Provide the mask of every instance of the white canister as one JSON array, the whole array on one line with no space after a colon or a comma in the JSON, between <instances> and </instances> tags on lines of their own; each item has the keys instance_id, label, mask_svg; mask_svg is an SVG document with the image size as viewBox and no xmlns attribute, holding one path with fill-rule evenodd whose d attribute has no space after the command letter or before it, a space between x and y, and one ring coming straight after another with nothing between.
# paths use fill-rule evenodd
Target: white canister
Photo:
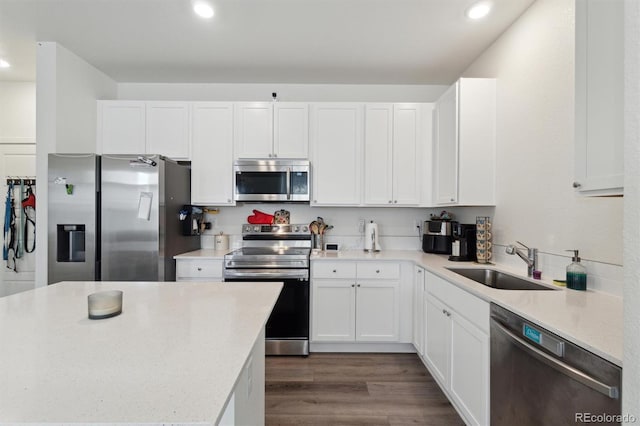
<instances>
[{"instance_id":1,"label":"white canister","mask_svg":"<svg viewBox=\"0 0 640 426\"><path fill-rule=\"evenodd\" d=\"M215 249L218 250L228 250L229 246L229 237L221 232L220 234L215 235Z\"/></svg>"}]
</instances>

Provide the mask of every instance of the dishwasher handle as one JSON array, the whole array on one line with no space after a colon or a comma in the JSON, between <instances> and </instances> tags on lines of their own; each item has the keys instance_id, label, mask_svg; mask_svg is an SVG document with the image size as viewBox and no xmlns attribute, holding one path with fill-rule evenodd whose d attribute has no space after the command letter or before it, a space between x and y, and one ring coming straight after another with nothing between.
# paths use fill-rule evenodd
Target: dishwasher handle
<instances>
[{"instance_id":1,"label":"dishwasher handle","mask_svg":"<svg viewBox=\"0 0 640 426\"><path fill-rule=\"evenodd\" d=\"M612 399L619 399L619 389L615 386L610 386L588 375L583 372L556 359L526 342L496 321L492 319L492 323L515 344L532 356L543 363L561 373L589 387L594 390L607 396Z\"/></svg>"}]
</instances>

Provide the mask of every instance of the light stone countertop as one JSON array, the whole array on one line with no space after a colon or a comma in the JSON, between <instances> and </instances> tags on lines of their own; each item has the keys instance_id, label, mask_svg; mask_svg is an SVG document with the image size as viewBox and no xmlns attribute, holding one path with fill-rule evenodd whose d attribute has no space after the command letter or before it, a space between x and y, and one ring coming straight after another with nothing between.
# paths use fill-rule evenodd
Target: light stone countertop
<instances>
[{"instance_id":1,"label":"light stone countertop","mask_svg":"<svg viewBox=\"0 0 640 426\"><path fill-rule=\"evenodd\" d=\"M552 291L503 290L488 287L450 271L445 268L475 268L487 266L471 262L451 262L446 255L427 254L420 251L391 250L374 253L366 253L362 249L336 252L315 252L311 254L312 266L314 261L333 260L351 260L410 261L443 278L464 290L489 302L493 302L592 352L617 365L622 367L623 349L623 302L621 298L594 291L574 291L553 285L551 280L532 280L533 282L545 284L558 290ZM487 265L491 268L512 273L526 279L526 266L524 262L521 271L499 265Z\"/></svg>"},{"instance_id":2,"label":"light stone countertop","mask_svg":"<svg viewBox=\"0 0 640 426\"><path fill-rule=\"evenodd\" d=\"M64 282L0 299L0 423L67 423L74 422L216 424L241 372L242 368L270 314L282 287L282 283L236 283ZM124 290L123 314L109 319L91 320L87 319L87 295L98 290Z\"/></svg>"},{"instance_id":3,"label":"light stone countertop","mask_svg":"<svg viewBox=\"0 0 640 426\"><path fill-rule=\"evenodd\" d=\"M204 259L219 260L223 260L224 256L232 251L232 249L221 250L209 249L201 249L177 255L172 258L177 259Z\"/></svg>"}]
</instances>

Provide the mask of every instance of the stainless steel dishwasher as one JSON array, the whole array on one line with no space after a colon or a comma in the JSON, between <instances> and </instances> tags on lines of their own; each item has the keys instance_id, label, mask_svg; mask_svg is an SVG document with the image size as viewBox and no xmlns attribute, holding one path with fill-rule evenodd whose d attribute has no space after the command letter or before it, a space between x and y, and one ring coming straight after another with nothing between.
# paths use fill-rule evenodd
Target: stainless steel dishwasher
<instances>
[{"instance_id":1,"label":"stainless steel dishwasher","mask_svg":"<svg viewBox=\"0 0 640 426\"><path fill-rule=\"evenodd\" d=\"M621 404L621 368L581 348L497 305L491 303L490 392L491 426L560 425L578 424L598 420L597 424L620 424Z\"/></svg>"}]
</instances>

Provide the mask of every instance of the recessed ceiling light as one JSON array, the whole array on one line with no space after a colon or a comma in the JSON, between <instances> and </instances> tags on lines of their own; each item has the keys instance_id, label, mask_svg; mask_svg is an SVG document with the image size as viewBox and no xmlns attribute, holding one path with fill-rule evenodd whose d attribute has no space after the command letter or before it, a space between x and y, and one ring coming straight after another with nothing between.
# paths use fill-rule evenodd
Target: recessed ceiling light
<instances>
[{"instance_id":1,"label":"recessed ceiling light","mask_svg":"<svg viewBox=\"0 0 640 426\"><path fill-rule=\"evenodd\" d=\"M9 68L11 66L10 63L5 60L1 59L0 60L0 68Z\"/></svg>"},{"instance_id":2,"label":"recessed ceiling light","mask_svg":"<svg viewBox=\"0 0 640 426\"><path fill-rule=\"evenodd\" d=\"M203 18L212 18L214 14L214 11L212 7L207 3L203 1L198 1L194 3L193 8L194 12L198 15Z\"/></svg>"},{"instance_id":3,"label":"recessed ceiling light","mask_svg":"<svg viewBox=\"0 0 640 426\"><path fill-rule=\"evenodd\" d=\"M487 1L482 1L474 4L467 10L466 15L469 19L476 20L481 19L488 15L490 11L492 6L491 2Z\"/></svg>"}]
</instances>

